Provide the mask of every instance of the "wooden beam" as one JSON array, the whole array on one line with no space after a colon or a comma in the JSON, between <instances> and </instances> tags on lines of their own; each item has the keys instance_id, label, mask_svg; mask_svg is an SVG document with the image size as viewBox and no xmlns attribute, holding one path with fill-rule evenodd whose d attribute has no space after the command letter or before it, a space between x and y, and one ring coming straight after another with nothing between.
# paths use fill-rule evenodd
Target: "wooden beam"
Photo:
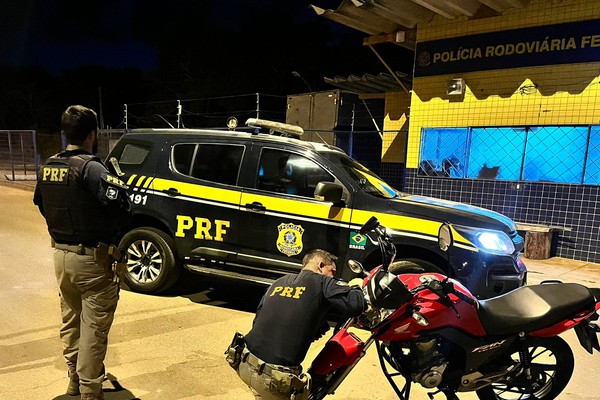
<instances>
[{"instance_id":1,"label":"wooden beam","mask_svg":"<svg viewBox=\"0 0 600 400\"><path fill-rule=\"evenodd\" d=\"M414 51L416 46L416 30L410 30L408 31L399 31L392 33L376 35L364 38L363 41L363 46L370 46L375 44L386 43L391 43L396 44Z\"/></svg>"},{"instance_id":2,"label":"wooden beam","mask_svg":"<svg viewBox=\"0 0 600 400\"><path fill-rule=\"evenodd\" d=\"M507 0L508 3L514 7L517 8L521 9L526 7L529 2L529 0Z\"/></svg>"},{"instance_id":3,"label":"wooden beam","mask_svg":"<svg viewBox=\"0 0 600 400\"><path fill-rule=\"evenodd\" d=\"M446 2L449 7L457 11L461 14L471 17L471 16L475 15L481 6L481 2L477 0L451 0Z\"/></svg>"}]
</instances>

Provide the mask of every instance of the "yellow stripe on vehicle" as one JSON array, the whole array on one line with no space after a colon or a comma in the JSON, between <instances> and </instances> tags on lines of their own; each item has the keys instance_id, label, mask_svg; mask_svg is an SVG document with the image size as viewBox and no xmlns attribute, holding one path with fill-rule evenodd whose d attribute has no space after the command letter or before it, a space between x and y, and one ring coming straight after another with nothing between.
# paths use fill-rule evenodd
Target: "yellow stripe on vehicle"
<instances>
[{"instance_id":1,"label":"yellow stripe on vehicle","mask_svg":"<svg viewBox=\"0 0 600 400\"><path fill-rule=\"evenodd\" d=\"M132 185L133 180L134 180L137 175L138 174L132 174L128 180L127 183L128 186Z\"/></svg>"},{"instance_id":2,"label":"yellow stripe on vehicle","mask_svg":"<svg viewBox=\"0 0 600 400\"><path fill-rule=\"evenodd\" d=\"M228 203L238 205L240 200L241 193L239 189L233 190L225 189L209 186L201 185L170 180L159 178L154 178L152 182L152 189L159 191L166 190L172 188L177 189L182 196L187 196L202 199Z\"/></svg>"},{"instance_id":3,"label":"yellow stripe on vehicle","mask_svg":"<svg viewBox=\"0 0 600 400\"><path fill-rule=\"evenodd\" d=\"M363 210L354 210L352 217L352 225L357 225L361 226L365 223L373 216L377 218L381 224L390 229L398 230L426 235L437 238L440 226L442 225L441 222L406 216L385 213L381 213ZM452 228L453 237L455 241L471 245L471 243L459 234L456 230Z\"/></svg>"},{"instance_id":4,"label":"yellow stripe on vehicle","mask_svg":"<svg viewBox=\"0 0 600 400\"><path fill-rule=\"evenodd\" d=\"M335 207L330 203L326 203L303 198L282 197L252 193L245 193L238 189L228 189L158 178L149 177L143 187L148 187L151 182L152 189L158 192L172 188L178 190L181 196L185 196L196 199L229 204L236 207L240 205L243 209L246 204L257 202L263 205L268 213L285 214L293 218L292 214L317 220L327 221L357 226L362 226L370 217L374 216L379 219L380 223L390 229L429 237L436 241L441 223L436 221L387 213L341 207ZM452 228L453 237L456 242L473 245ZM142 175L135 186L139 186L146 177ZM128 181L133 182L134 175Z\"/></svg>"},{"instance_id":5,"label":"yellow stripe on vehicle","mask_svg":"<svg viewBox=\"0 0 600 400\"><path fill-rule=\"evenodd\" d=\"M140 176L136 183L135 182L135 186L141 187L141 183L143 182L146 177L147 176Z\"/></svg>"},{"instance_id":6,"label":"yellow stripe on vehicle","mask_svg":"<svg viewBox=\"0 0 600 400\"><path fill-rule=\"evenodd\" d=\"M268 212L277 212L281 213L303 215L315 218L344 222L349 224L353 210L346 207L334 207L331 203L327 203L315 201L308 201L304 199L283 198L272 196L249 193L243 193L241 200L241 207L248 203L259 202L266 208Z\"/></svg>"}]
</instances>

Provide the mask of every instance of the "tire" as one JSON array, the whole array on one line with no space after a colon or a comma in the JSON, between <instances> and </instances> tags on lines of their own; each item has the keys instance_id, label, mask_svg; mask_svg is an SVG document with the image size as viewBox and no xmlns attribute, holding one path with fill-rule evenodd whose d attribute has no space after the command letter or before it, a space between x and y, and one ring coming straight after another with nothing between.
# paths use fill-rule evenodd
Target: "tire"
<instances>
[{"instance_id":1,"label":"tire","mask_svg":"<svg viewBox=\"0 0 600 400\"><path fill-rule=\"evenodd\" d=\"M423 260L413 259L406 259L404 260L398 260L394 262L390 265L389 271L396 275L403 273L426 273L428 272L441 274L446 275L444 271L432 263Z\"/></svg>"},{"instance_id":2,"label":"tire","mask_svg":"<svg viewBox=\"0 0 600 400\"><path fill-rule=\"evenodd\" d=\"M158 229L150 227L140 227L132 230L125 235L120 242L119 248L124 249L128 257L124 280L132 291L149 294L156 294L166 291L176 283L181 273L182 268L176 252L174 240L164 232Z\"/></svg>"},{"instance_id":3,"label":"tire","mask_svg":"<svg viewBox=\"0 0 600 400\"><path fill-rule=\"evenodd\" d=\"M504 379L476 391L479 400L551 400L557 398L566 386L571 378L574 366L574 359L572 351L568 344L561 338L557 336L548 338L537 338L529 340L528 349L531 359L531 366L532 380L527 380L524 373L520 367ZM520 363L518 352L514 352L511 356L514 365Z\"/></svg>"}]
</instances>

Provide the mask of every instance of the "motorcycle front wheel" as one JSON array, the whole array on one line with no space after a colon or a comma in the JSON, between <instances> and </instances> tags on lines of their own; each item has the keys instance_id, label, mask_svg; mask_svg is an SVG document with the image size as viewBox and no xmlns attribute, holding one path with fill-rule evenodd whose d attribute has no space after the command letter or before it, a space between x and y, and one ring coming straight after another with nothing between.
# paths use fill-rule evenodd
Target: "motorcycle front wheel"
<instances>
[{"instance_id":1,"label":"motorcycle front wheel","mask_svg":"<svg viewBox=\"0 0 600 400\"><path fill-rule=\"evenodd\" d=\"M556 398L567 385L572 375L574 364L574 359L572 351L567 343L561 338L557 336L548 338L533 338L529 340L528 349L531 360L531 379L528 380L522 367L517 368L503 379L476 391L479 400L551 400ZM513 364L520 364L519 352L515 352L511 357Z\"/></svg>"}]
</instances>

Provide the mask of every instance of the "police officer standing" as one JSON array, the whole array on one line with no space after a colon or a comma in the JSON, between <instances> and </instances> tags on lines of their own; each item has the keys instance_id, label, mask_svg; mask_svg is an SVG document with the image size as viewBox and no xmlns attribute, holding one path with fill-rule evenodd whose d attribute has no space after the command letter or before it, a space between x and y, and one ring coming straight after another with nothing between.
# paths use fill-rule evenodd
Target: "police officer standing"
<instances>
[{"instance_id":1,"label":"police officer standing","mask_svg":"<svg viewBox=\"0 0 600 400\"><path fill-rule=\"evenodd\" d=\"M327 321L327 313L333 313L348 317L360 315L366 309L366 302L361 289L334 278L336 267L335 260L338 258L320 248L308 252L303 259L303 268L299 274L289 274L279 279L272 284L261 300L251 330L242 341L241 334L237 334L228 352L227 359L237 371L240 377L253 391L257 398L274 399L307 398L310 385L308 376L302 373L301 364L310 346L311 342L326 333L329 328Z\"/></svg>"},{"instance_id":2,"label":"police officer standing","mask_svg":"<svg viewBox=\"0 0 600 400\"><path fill-rule=\"evenodd\" d=\"M119 286L115 268L122 256L115 245L120 227L130 219L130 205L125 190L126 186L115 176L111 174L101 160L95 155L98 145L96 112L79 104L67 108L62 114L61 125L68 142L66 150L49 158L39 169L34 201L45 218L55 251L54 256L55 271L59 290L62 319L60 334L63 345L63 352L69 371L68 395L80 395L83 400L103 400L102 383L105 375L104 362L108 341L108 334L112 324L119 296Z\"/></svg>"}]
</instances>

